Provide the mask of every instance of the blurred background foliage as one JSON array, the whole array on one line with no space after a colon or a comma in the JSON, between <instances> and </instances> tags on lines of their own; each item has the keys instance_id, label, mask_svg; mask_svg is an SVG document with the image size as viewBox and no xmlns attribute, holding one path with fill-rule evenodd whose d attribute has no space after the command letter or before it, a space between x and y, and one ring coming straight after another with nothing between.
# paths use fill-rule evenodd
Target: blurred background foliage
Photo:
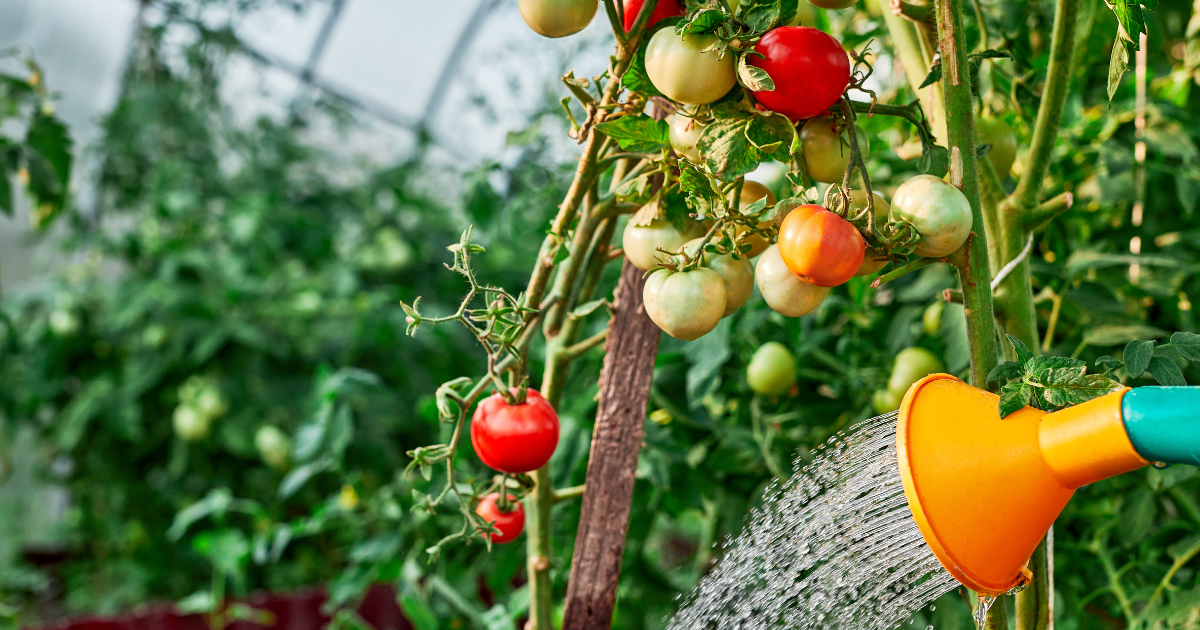
<instances>
[{"instance_id":1,"label":"blurred background foliage","mask_svg":"<svg viewBox=\"0 0 1200 630\"><path fill-rule=\"evenodd\" d=\"M34 624L84 612L109 614L155 600L182 600L195 611L210 608L214 582L233 595L327 583L333 608L349 610L370 583L391 582L416 627L517 628L527 608L523 546L453 546L431 563L424 550L458 526L455 510L431 514L419 501L431 484L402 476L408 449L446 439L432 400L438 383L481 370L482 353L452 327L427 328L406 339L400 301L422 296L429 312L449 309L465 290L444 249L470 224L488 252L476 257L480 278L515 291L523 287L546 222L564 193L573 165L553 148L564 128L554 95L532 120L506 121L518 159L459 168L429 160L423 148L385 168L331 151L316 139L356 128L355 113L334 100L300 99L285 115L244 120L221 89L236 43L229 32L203 29L181 11L145 28L129 63L121 95L97 146L99 193L96 207L67 206L56 226L69 262L50 280L4 295L0 339L0 472L0 612L9 624ZM764 486L836 431L876 413L871 396L885 386L899 350L924 346L960 374L968 364L961 305L938 306L955 280L948 267L934 266L875 290L861 277L836 290L815 315L785 319L757 300L693 344L665 338L657 362L614 626L660 628L676 602L720 556L719 543L737 530ZM1200 5L1165 0L1150 17L1145 127L1138 131L1133 73L1108 104L1106 63L1117 21L1099 0L1084 2L1075 81L1045 195L1074 191L1075 208L1035 239L1035 288L1046 351L1093 360L1135 340L1194 330L1190 297L1198 294L1200 171ZM1193 468L1178 467L1126 476L1084 488L1056 526L1056 621L1061 629L1122 628L1152 620L1164 628L1200 627L1200 576L1189 562L1200 550L1200 482ZM1053 2L979 0L990 32L1003 34L1014 59L986 63L979 77L982 107L1028 139L1045 64ZM562 408L563 437L551 467L557 488L583 483L602 354L596 350L573 366ZM872 174L884 195L915 170L913 130L894 118L862 118L871 140ZM781 397L754 397L743 376L751 354L768 340L791 347L799 365L797 386ZM855 47L888 50L878 7L868 1L853 11L819 13L818 22ZM567 501L555 507L553 581L564 593L579 505ZM953 592L912 623L969 628L962 598ZM907 103L913 95L887 56L876 57L881 102ZM28 76L6 77L3 111L18 111ZM468 451L457 463L464 481L485 481L489 472ZM20 122L2 145L37 148ZM1180 357L1190 383L1200 375ZM760 177L779 189L778 171Z\"/></svg>"}]
</instances>

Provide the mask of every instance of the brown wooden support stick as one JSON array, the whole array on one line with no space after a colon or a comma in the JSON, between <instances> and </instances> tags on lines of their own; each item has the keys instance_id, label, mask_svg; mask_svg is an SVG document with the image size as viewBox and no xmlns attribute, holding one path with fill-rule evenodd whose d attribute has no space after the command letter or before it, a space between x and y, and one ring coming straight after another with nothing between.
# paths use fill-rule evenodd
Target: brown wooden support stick
<instances>
[{"instance_id":1,"label":"brown wooden support stick","mask_svg":"<svg viewBox=\"0 0 1200 630\"><path fill-rule=\"evenodd\" d=\"M648 317L642 303L643 273L626 260L614 300L615 312L610 325L600 383L600 397L587 471L586 483L567 592L563 630L606 629L610 627L625 540L638 456L642 442L646 408L661 331Z\"/></svg>"}]
</instances>

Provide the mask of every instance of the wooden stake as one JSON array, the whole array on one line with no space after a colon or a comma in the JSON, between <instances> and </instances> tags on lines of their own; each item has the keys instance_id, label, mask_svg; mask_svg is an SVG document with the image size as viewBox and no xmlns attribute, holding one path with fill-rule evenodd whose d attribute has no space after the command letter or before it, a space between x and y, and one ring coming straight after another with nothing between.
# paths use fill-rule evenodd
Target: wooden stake
<instances>
[{"instance_id":1,"label":"wooden stake","mask_svg":"<svg viewBox=\"0 0 1200 630\"><path fill-rule=\"evenodd\" d=\"M647 402L661 330L647 317L642 303L643 273L625 260L614 302L615 311L606 343L606 354L600 380L600 397L587 471L586 484L567 593L563 630L606 629L610 627L625 540L638 456L642 441Z\"/></svg>"}]
</instances>

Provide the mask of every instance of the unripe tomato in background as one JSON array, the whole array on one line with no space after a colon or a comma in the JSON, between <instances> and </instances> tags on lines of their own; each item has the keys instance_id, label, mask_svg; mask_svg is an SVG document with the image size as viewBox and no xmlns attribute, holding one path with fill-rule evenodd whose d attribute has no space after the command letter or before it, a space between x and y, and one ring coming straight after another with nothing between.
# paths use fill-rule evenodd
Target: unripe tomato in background
<instances>
[{"instance_id":1,"label":"unripe tomato in background","mask_svg":"<svg viewBox=\"0 0 1200 630\"><path fill-rule=\"evenodd\" d=\"M554 408L535 389L528 389L524 404L510 405L499 392L481 402L475 410L471 425L471 440L476 453L485 464L498 471L514 474L530 472L543 466L549 461L558 444L560 429L559 419Z\"/></svg>"},{"instance_id":2,"label":"unripe tomato in background","mask_svg":"<svg viewBox=\"0 0 1200 630\"><path fill-rule=\"evenodd\" d=\"M715 51L704 52L706 48L718 40L714 35L691 34L680 36L673 29L665 28L656 32L647 45L645 63L647 75L655 87L665 96L680 103L698 105L714 102L730 91L736 83L735 55L726 53L721 59Z\"/></svg>"},{"instance_id":3,"label":"unripe tomato in background","mask_svg":"<svg viewBox=\"0 0 1200 630\"><path fill-rule=\"evenodd\" d=\"M849 130L839 130L835 119L828 116L821 116L807 121L800 128L800 136L805 164L809 175L814 181L826 183L840 183L850 162L851 155L848 140L843 139ZM862 129L856 126L858 146L864 158L869 154L869 144L868 137Z\"/></svg>"},{"instance_id":4,"label":"unripe tomato in background","mask_svg":"<svg viewBox=\"0 0 1200 630\"><path fill-rule=\"evenodd\" d=\"M789 269L803 280L822 287L833 287L844 283L856 274L863 264L866 247L863 237L852 224L821 206L808 204L793 209L780 226L778 246L781 257Z\"/></svg>"},{"instance_id":5,"label":"unripe tomato in background","mask_svg":"<svg viewBox=\"0 0 1200 630\"><path fill-rule=\"evenodd\" d=\"M937 258L946 256L958 250L965 242L971 232L973 220L972 210L966 197L959 189L935 176L924 174L908 179L898 188L892 198L891 219L896 220L906 220L914 225L921 237L914 250L918 256Z\"/></svg>"},{"instance_id":6,"label":"unripe tomato in background","mask_svg":"<svg viewBox=\"0 0 1200 630\"><path fill-rule=\"evenodd\" d=\"M181 439L188 442L196 442L204 439L209 435L211 428L211 418L202 414L190 405L181 405L175 408L172 418L172 422L175 433Z\"/></svg>"},{"instance_id":7,"label":"unripe tomato in background","mask_svg":"<svg viewBox=\"0 0 1200 630\"><path fill-rule=\"evenodd\" d=\"M753 49L762 56L748 56L748 63L767 71L775 85L775 90L754 92L755 97L762 106L796 120L812 118L825 112L841 98L849 82L850 76L849 57L840 43L831 36L815 28L800 26L776 28L766 33Z\"/></svg>"},{"instance_id":8,"label":"unripe tomato in background","mask_svg":"<svg viewBox=\"0 0 1200 630\"><path fill-rule=\"evenodd\" d=\"M889 391L902 397L913 384L922 378L931 374L944 372L945 369L940 359L931 352L923 348L917 347L910 347L899 352L896 357L887 387Z\"/></svg>"},{"instance_id":9,"label":"unripe tomato in background","mask_svg":"<svg viewBox=\"0 0 1200 630\"><path fill-rule=\"evenodd\" d=\"M747 379L752 390L759 394L772 395L778 395L784 393L794 384L796 376L796 369L794 357L787 347L777 342L768 342L759 347L755 352L747 368Z\"/></svg>"},{"instance_id":10,"label":"unripe tomato in background","mask_svg":"<svg viewBox=\"0 0 1200 630\"><path fill-rule=\"evenodd\" d=\"M678 273L667 269L658 269L647 278L643 291L643 301L646 313L656 325L673 337L687 341L695 340L711 331L724 315L727 302L725 284L720 275L712 269L702 267Z\"/></svg>"},{"instance_id":11,"label":"unripe tomato in background","mask_svg":"<svg viewBox=\"0 0 1200 630\"><path fill-rule=\"evenodd\" d=\"M1012 129L1002 120L990 117L976 117L975 122L977 143L984 143L992 145L986 157L992 165L997 175L1002 179L1009 175L1016 156L1017 148L1017 139Z\"/></svg>"},{"instance_id":12,"label":"unripe tomato in background","mask_svg":"<svg viewBox=\"0 0 1200 630\"><path fill-rule=\"evenodd\" d=\"M537 33L550 38L558 38L576 34L588 26L597 11L599 4L596 0L519 0L518 8L526 24Z\"/></svg>"},{"instance_id":13,"label":"unripe tomato in background","mask_svg":"<svg viewBox=\"0 0 1200 630\"><path fill-rule=\"evenodd\" d=\"M254 439L255 446L262 460L270 467L277 470L286 470L290 464L290 454L292 445L291 438L279 428L272 425L264 425L257 430Z\"/></svg>"},{"instance_id":14,"label":"unripe tomato in background","mask_svg":"<svg viewBox=\"0 0 1200 630\"><path fill-rule=\"evenodd\" d=\"M898 410L902 401L903 393L898 394L886 388L874 391L872 398L872 403L876 413L884 414Z\"/></svg>"},{"instance_id":15,"label":"unripe tomato in background","mask_svg":"<svg viewBox=\"0 0 1200 630\"><path fill-rule=\"evenodd\" d=\"M664 19L675 17L683 17L685 13L684 7L676 0L660 0L652 12L647 28L648 29ZM625 0L624 7L623 25L626 32L630 31L636 20L645 0Z\"/></svg>"},{"instance_id":16,"label":"unripe tomato in background","mask_svg":"<svg viewBox=\"0 0 1200 630\"><path fill-rule=\"evenodd\" d=\"M947 302L940 300L936 300L927 307L923 314L922 322L924 331L931 336L937 336L940 330L942 316Z\"/></svg>"},{"instance_id":17,"label":"unripe tomato in background","mask_svg":"<svg viewBox=\"0 0 1200 630\"><path fill-rule=\"evenodd\" d=\"M495 544L503 544L515 540L523 531L526 519L523 505L512 495L507 495L509 511L503 511L499 505L500 493L491 493L483 498L475 509L475 513L485 520L491 523L500 532L490 534L491 542Z\"/></svg>"},{"instance_id":18,"label":"unripe tomato in background","mask_svg":"<svg viewBox=\"0 0 1200 630\"><path fill-rule=\"evenodd\" d=\"M800 317L813 311L822 303L828 294L829 289L803 281L788 269L781 258L778 245L771 245L760 255L755 268L755 277L756 283L768 306L780 314L790 317Z\"/></svg>"}]
</instances>

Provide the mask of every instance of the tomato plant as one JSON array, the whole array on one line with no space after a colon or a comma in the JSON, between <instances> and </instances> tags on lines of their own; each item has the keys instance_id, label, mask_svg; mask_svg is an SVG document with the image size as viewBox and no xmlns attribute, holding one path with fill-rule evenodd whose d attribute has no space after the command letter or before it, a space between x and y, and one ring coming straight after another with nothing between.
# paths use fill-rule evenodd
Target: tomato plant
<instances>
[{"instance_id":1,"label":"tomato plant","mask_svg":"<svg viewBox=\"0 0 1200 630\"><path fill-rule=\"evenodd\" d=\"M761 38L753 50L762 57L751 57L748 63L765 71L774 80L774 90L754 92L755 97L764 107L793 119L807 119L820 115L836 103L842 96L850 80L850 65L848 56L838 41L824 32L811 27L795 26L774 28Z\"/></svg>"},{"instance_id":2,"label":"tomato plant","mask_svg":"<svg viewBox=\"0 0 1200 630\"><path fill-rule=\"evenodd\" d=\"M724 315L727 304L725 281L716 271L702 266L691 270L675 272L667 269L656 270L647 278L643 293L646 314L661 328L673 337L684 340L694 340L710 332Z\"/></svg>"},{"instance_id":3,"label":"tomato plant","mask_svg":"<svg viewBox=\"0 0 1200 630\"><path fill-rule=\"evenodd\" d=\"M594 0L519 0L518 5L522 18L531 29L545 37L558 38L569 36L582 31L592 21L599 4Z\"/></svg>"},{"instance_id":4,"label":"tomato plant","mask_svg":"<svg viewBox=\"0 0 1200 630\"><path fill-rule=\"evenodd\" d=\"M858 229L842 218L820 206L809 204L793 209L780 225L778 250L782 259L791 271L802 279L818 286L831 287L841 285L858 273L863 264L866 248L866 244Z\"/></svg>"},{"instance_id":5,"label":"tomato plant","mask_svg":"<svg viewBox=\"0 0 1200 630\"><path fill-rule=\"evenodd\" d=\"M735 61L732 55L719 56L718 52L705 50L717 42L716 37L711 35L679 35L672 29L660 29L652 37L645 51L646 73L656 89L672 100L685 104L702 105L718 100L732 89L736 83Z\"/></svg>"},{"instance_id":6,"label":"tomato plant","mask_svg":"<svg viewBox=\"0 0 1200 630\"><path fill-rule=\"evenodd\" d=\"M525 473L541 467L550 459L558 445L560 433L559 419L555 410L537 390L527 389L524 402L511 402L499 391L479 404L472 418L470 431L472 444L481 461L495 470L507 473ZM516 391L509 396L519 396Z\"/></svg>"},{"instance_id":7,"label":"tomato plant","mask_svg":"<svg viewBox=\"0 0 1200 630\"><path fill-rule=\"evenodd\" d=\"M503 544L511 542L517 538L524 530L526 518L524 508L514 495L506 495L507 505L503 507L500 504L500 493L492 493L483 497L475 509L475 513L481 518L492 525L496 531L489 534L491 542L495 544Z\"/></svg>"},{"instance_id":8,"label":"tomato plant","mask_svg":"<svg viewBox=\"0 0 1200 630\"><path fill-rule=\"evenodd\" d=\"M744 180L739 199L738 209L743 210L748 208L757 201L765 199L766 206L774 206L777 202L775 195L763 184L750 180ZM745 236L751 247L747 253L749 257L759 256L771 243L761 234L751 232ZM739 236L748 232L748 228L739 225L737 232ZM766 228L767 224L759 222L759 228Z\"/></svg>"},{"instance_id":9,"label":"tomato plant","mask_svg":"<svg viewBox=\"0 0 1200 630\"><path fill-rule=\"evenodd\" d=\"M911 222L921 237L914 250L917 255L934 258L946 256L958 250L966 241L971 232L973 219L969 202L963 193L953 186L939 178L928 175L919 175L906 181L896 190L891 203L891 214L895 218Z\"/></svg>"}]
</instances>

